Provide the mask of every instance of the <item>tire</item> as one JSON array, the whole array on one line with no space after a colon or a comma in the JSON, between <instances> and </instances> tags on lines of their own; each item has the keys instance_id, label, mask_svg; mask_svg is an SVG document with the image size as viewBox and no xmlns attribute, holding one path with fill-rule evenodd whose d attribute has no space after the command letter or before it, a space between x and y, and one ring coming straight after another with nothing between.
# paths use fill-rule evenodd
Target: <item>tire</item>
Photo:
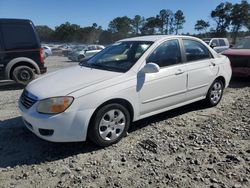
<instances>
[{"instance_id":1,"label":"tire","mask_svg":"<svg viewBox=\"0 0 250 188\"><path fill-rule=\"evenodd\" d=\"M33 70L31 70L33 69L27 66L19 66L15 68L12 73L12 77L14 81L18 83L23 85L27 85L30 82L35 78L35 74Z\"/></svg>"},{"instance_id":2,"label":"tire","mask_svg":"<svg viewBox=\"0 0 250 188\"><path fill-rule=\"evenodd\" d=\"M90 124L88 135L89 139L94 143L99 146L104 147L109 146L118 142L125 136L128 130L130 124L131 118L128 110L123 106L119 104L115 103L111 104L109 104L102 107L96 112Z\"/></svg>"},{"instance_id":3,"label":"tire","mask_svg":"<svg viewBox=\"0 0 250 188\"><path fill-rule=\"evenodd\" d=\"M206 104L210 107L216 106L220 101L223 95L224 88L224 84L223 83L220 79L216 79L212 84L209 89L205 100Z\"/></svg>"}]
</instances>

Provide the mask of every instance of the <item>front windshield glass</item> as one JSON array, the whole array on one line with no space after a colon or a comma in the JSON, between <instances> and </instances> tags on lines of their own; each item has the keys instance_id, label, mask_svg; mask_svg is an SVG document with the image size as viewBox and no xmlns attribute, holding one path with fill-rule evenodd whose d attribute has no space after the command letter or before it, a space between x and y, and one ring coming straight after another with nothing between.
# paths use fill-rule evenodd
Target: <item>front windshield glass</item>
<instances>
[{"instance_id":1,"label":"front windshield glass","mask_svg":"<svg viewBox=\"0 0 250 188\"><path fill-rule=\"evenodd\" d=\"M250 38L245 38L241 40L237 43L236 44L233 48L236 49L250 49Z\"/></svg>"},{"instance_id":2,"label":"front windshield glass","mask_svg":"<svg viewBox=\"0 0 250 188\"><path fill-rule=\"evenodd\" d=\"M82 66L111 71L120 72L125 72L129 70L137 61L143 54L151 45L154 42L142 41L126 41L122 42L118 42L106 48L94 56L84 63L82 63Z\"/></svg>"}]
</instances>

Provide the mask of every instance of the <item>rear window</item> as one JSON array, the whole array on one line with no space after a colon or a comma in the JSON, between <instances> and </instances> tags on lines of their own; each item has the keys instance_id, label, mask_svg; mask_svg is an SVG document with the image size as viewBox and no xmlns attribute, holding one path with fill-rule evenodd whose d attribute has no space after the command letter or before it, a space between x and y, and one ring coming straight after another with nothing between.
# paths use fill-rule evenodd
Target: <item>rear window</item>
<instances>
[{"instance_id":1,"label":"rear window","mask_svg":"<svg viewBox=\"0 0 250 188\"><path fill-rule=\"evenodd\" d=\"M223 39L219 39L219 42L220 46L226 46L226 44L224 40Z\"/></svg>"},{"instance_id":2,"label":"rear window","mask_svg":"<svg viewBox=\"0 0 250 188\"><path fill-rule=\"evenodd\" d=\"M39 47L37 41L36 36L32 27L30 24L2 24L1 27L3 38L3 40L6 50L15 49L20 49L37 48Z\"/></svg>"}]
</instances>

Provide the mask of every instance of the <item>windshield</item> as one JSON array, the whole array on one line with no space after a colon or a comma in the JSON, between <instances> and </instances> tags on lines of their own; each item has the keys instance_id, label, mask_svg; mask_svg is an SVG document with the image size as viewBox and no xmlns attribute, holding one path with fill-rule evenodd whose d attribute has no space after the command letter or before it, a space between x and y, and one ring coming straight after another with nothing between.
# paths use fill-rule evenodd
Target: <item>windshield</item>
<instances>
[{"instance_id":1,"label":"windshield","mask_svg":"<svg viewBox=\"0 0 250 188\"><path fill-rule=\"evenodd\" d=\"M250 49L250 38L245 38L241 40L237 43L235 45L233 48L236 49Z\"/></svg>"},{"instance_id":2,"label":"windshield","mask_svg":"<svg viewBox=\"0 0 250 188\"><path fill-rule=\"evenodd\" d=\"M111 71L120 72L127 72L137 61L143 54L151 45L154 42L142 41L128 41L124 42L118 42L106 48L97 54L87 61L81 64L83 66L94 68Z\"/></svg>"}]
</instances>

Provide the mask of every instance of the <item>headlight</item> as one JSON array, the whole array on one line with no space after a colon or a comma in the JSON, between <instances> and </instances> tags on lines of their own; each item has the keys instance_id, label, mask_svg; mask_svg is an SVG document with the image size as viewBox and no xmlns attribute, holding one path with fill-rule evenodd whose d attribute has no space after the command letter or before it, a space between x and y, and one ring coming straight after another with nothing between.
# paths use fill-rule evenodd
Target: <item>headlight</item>
<instances>
[{"instance_id":1,"label":"headlight","mask_svg":"<svg viewBox=\"0 0 250 188\"><path fill-rule=\"evenodd\" d=\"M57 97L45 99L40 101L38 105L37 110L39 113L50 114L56 114L64 112L72 103L74 99L73 97L66 96L64 97Z\"/></svg>"}]
</instances>

